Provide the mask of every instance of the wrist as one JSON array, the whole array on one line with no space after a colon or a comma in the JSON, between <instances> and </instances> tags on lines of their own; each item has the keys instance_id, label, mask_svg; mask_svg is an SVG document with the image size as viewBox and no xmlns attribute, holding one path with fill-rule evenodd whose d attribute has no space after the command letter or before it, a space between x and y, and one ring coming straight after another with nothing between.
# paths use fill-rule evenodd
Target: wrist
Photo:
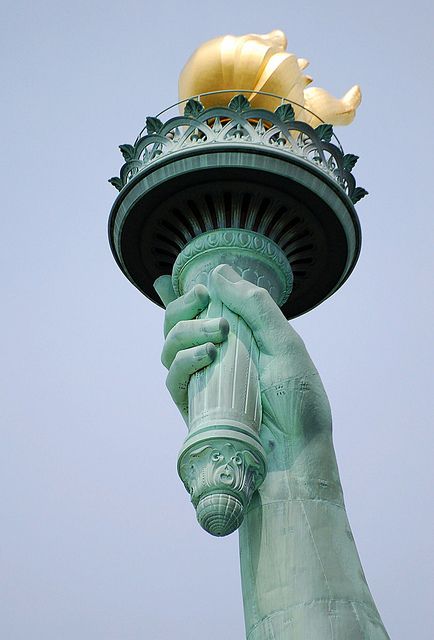
<instances>
[{"instance_id":1,"label":"wrist","mask_svg":"<svg viewBox=\"0 0 434 640\"><path fill-rule=\"evenodd\" d=\"M258 491L258 500L252 500L251 509L276 502L307 501L327 502L337 507L344 508L344 501L342 488L339 478L336 479L326 474L311 474L307 472L303 474L299 475L286 470L280 471L271 471L269 470L263 483Z\"/></svg>"}]
</instances>

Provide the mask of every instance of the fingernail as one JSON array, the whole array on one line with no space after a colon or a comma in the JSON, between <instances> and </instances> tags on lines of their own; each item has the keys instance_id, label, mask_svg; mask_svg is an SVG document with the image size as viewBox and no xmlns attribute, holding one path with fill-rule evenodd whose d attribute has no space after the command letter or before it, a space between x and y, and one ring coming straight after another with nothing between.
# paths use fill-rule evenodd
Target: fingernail
<instances>
[{"instance_id":1,"label":"fingernail","mask_svg":"<svg viewBox=\"0 0 434 640\"><path fill-rule=\"evenodd\" d=\"M223 318L218 318L214 319L211 319L205 322L203 326L204 332L208 334L214 334L218 332L225 333L227 334L229 330L229 325L227 320Z\"/></svg>"},{"instance_id":2,"label":"fingernail","mask_svg":"<svg viewBox=\"0 0 434 640\"><path fill-rule=\"evenodd\" d=\"M195 354L196 360L201 360L205 358L210 358L208 359L214 360L217 354L217 350L214 344L210 343L205 343L207 344L197 347Z\"/></svg>"},{"instance_id":3,"label":"fingernail","mask_svg":"<svg viewBox=\"0 0 434 640\"><path fill-rule=\"evenodd\" d=\"M209 342L206 346L206 351L211 360L214 360L217 354L217 349L214 344L210 343Z\"/></svg>"},{"instance_id":4,"label":"fingernail","mask_svg":"<svg viewBox=\"0 0 434 640\"><path fill-rule=\"evenodd\" d=\"M225 318L221 318L220 321L219 329L222 334L222 335L226 337L228 335L230 327L228 320Z\"/></svg>"},{"instance_id":5,"label":"fingernail","mask_svg":"<svg viewBox=\"0 0 434 640\"><path fill-rule=\"evenodd\" d=\"M238 282L242 279L240 275L231 267L228 265L224 264L220 265L214 269L214 273L233 283Z\"/></svg>"}]
</instances>

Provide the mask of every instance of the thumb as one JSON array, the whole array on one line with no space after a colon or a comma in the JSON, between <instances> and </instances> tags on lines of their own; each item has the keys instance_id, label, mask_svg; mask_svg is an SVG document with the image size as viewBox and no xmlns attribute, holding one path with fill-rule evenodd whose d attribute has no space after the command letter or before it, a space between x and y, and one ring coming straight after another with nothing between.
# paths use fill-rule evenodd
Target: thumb
<instances>
[{"instance_id":1,"label":"thumb","mask_svg":"<svg viewBox=\"0 0 434 640\"><path fill-rule=\"evenodd\" d=\"M223 303L235 313L243 318L252 331L259 348L265 353L272 355L280 353L283 345L287 339L289 328L288 322L271 296L266 289L259 287L244 279L228 265L218 265L211 275L211 281L212 287Z\"/></svg>"}]
</instances>

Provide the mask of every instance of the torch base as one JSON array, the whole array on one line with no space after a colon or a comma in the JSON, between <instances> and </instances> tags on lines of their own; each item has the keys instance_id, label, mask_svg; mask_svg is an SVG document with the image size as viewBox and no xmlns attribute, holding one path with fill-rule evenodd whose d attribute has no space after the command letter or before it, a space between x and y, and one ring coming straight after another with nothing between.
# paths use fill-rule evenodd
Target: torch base
<instances>
[{"instance_id":1,"label":"torch base","mask_svg":"<svg viewBox=\"0 0 434 640\"><path fill-rule=\"evenodd\" d=\"M188 437L178 460L178 473L191 497L192 502L196 509L196 513L199 524L209 533L216 536L227 536L239 527L244 517L244 512L254 492L260 485L265 477L266 471L265 453L259 441L246 434L234 432L229 430L205 431L196 435L189 441Z\"/></svg>"}]
</instances>

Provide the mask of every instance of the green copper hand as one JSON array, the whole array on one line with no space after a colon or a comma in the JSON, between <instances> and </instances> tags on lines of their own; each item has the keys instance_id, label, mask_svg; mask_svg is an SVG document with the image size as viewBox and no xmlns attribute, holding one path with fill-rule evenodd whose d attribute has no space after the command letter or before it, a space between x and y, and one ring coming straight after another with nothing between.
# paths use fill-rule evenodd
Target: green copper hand
<instances>
[{"instance_id":1,"label":"green copper hand","mask_svg":"<svg viewBox=\"0 0 434 640\"><path fill-rule=\"evenodd\" d=\"M154 285L163 302L167 306L164 325L165 342L161 358L163 364L169 371L166 383L169 391L183 418L187 422L188 406L188 385L189 379L192 374L208 365L215 359L216 351L214 344L222 343L227 337L229 329L228 322L224 319L195 319L198 314L207 307L209 300L207 289L202 285L197 285L186 294L177 298L174 293L170 276L161 276Z\"/></svg>"},{"instance_id":2,"label":"green copper hand","mask_svg":"<svg viewBox=\"0 0 434 640\"><path fill-rule=\"evenodd\" d=\"M346 515L332 440L330 407L319 376L301 339L288 323L267 291L244 280L226 264L214 270L211 279L213 289L228 308L243 318L252 331L260 352L258 367L263 413L260 437L267 456L268 473L263 483L253 497L240 530L240 547L242 582L247 636L248 640L363 640L383 640L388 638L367 585ZM166 340L161 359L169 371L166 385L185 419L187 412L187 388L190 375L211 363L216 355L215 345L227 339L228 327L224 319L198 320L194 318L208 305L208 292L204 286L198 285L186 295L176 299L169 276L163 276L154 285L167 307L165 323Z\"/></svg>"}]
</instances>

